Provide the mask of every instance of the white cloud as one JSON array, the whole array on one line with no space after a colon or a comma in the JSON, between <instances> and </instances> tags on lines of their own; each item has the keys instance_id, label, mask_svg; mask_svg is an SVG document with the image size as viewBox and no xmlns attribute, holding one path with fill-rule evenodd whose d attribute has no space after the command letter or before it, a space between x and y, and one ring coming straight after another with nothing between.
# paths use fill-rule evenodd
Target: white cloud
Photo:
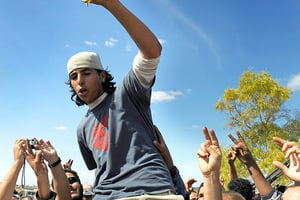
<instances>
[{"instance_id":1,"label":"white cloud","mask_svg":"<svg viewBox=\"0 0 300 200\"><path fill-rule=\"evenodd\" d=\"M299 74L292 76L292 77L288 82L287 87L293 90L293 91L300 90L300 72Z\"/></svg>"},{"instance_id":2,"label":"white cloud","mask_svg":"<svg viewBox=\"0 0 300 200\"><path fill-rule=\"evenodd\" d=\"M109 39L105 41L105 46L110 47L114 47L118 41L118 40L112 37L109 38Z\"/></svg>"},{"instance_id":3,"label":"white cloud","mask_svg":"<svg viewBox=\"0 0 300 200\"><path fill-rule=\"evenodd\" d=\"M67 127L63 126L59 126L55 127L55 130L62 131L66 131L67 129Z\"/></svg>"},{"instance_id":4,"label":"white cloud","mask_svg":"<svg viewBox=\"0 0 300 200\"><path fill-rule=\"evenodd\" d=\"M183 93L180 91L154 91L153 90L152 95L151 101L154 102L158 102L169 101L176 100L174 99L178 96L183 96Z\"/></svg>"},{"instance_id":5,"label":"white cloud","mask_svg":"<svg viewBox=\"0 0 300 200\"><path fill-rule=\"evenodd\" d=\"M159 41L161 44L162 45L167 43L167 41L163 39L159 39Z\"/></svg>"},{"instance_id":6,"label":"white cloud","mask_svg":"<svg viewBox=\"0 0 300 200\"><path fill-rule=\"evenodd\" d=\"M198 125L192 125L193 130L194 129L197 129L202 128Z\"/></svg>"},{"instance_id":7,"label":"white cloud","mask_svg":"<svg viewBox=\"0 0 300 200\"><path fill-rule=\"evenodd\" d=\"M88 41L84 41L85 44L89 46L97 46L97 43L96 42Z\"/></svg>"}]
</instances>

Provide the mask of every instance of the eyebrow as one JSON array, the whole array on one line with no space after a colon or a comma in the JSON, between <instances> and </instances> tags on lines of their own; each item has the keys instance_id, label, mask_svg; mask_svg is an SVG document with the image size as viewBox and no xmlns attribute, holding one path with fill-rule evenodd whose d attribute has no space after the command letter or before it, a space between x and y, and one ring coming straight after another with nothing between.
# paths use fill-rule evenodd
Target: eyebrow
<instances>
[{"instance_id":1,"label":"eyebrow","mask_svg":"<svg viewBox=\"0 0 300 200\"><path fill-rule=\"evenodd\" d=\"M69 76L74 75L72 74L80 73L89 72L93 70L94 69L88 68L83 68L81 69L77 69L71 72Z\"/></svg>"}]
</instances>

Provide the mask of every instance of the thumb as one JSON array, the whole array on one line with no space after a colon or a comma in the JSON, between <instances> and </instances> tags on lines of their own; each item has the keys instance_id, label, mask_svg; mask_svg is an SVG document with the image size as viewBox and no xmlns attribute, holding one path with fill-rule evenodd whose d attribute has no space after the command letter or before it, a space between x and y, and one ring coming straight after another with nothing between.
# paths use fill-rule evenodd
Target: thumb
<instances>
[{"instance_id":1,"label":"thumb","mask_svg":"<svg viewBox=\"0 0 300 200\"><path fill-rule=\"evenodd\" d=\"M36 150L35 154L36 153L35 161L36 160L37 161L41 160L42 155L42 151L40 150Z\"/></svg>"},{"instance_id":2,"label":"thumb","mask_svg":"<svg viewBox=\"0 0 300 200\"><path fill-rule=\"evenodd\" d=\"M287 167L282 163L278 161L273 161L273 164L282 171L285 172L287 169Z\"/></svg>"}]
</instances>

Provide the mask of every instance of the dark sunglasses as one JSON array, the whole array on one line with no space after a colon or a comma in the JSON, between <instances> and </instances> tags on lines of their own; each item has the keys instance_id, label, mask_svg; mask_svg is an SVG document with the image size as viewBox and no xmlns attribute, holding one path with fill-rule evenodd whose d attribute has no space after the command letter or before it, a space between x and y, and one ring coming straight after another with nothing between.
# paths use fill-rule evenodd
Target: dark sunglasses
<instances>
[{"instance_id":1,"label":"dark sunglasses","mask_svg":"<svg viewBox=\"0 0 300 200\"><path fill-rule=\"evenodd\" d=\"M75 177L70 177L68 178L69 184L74 184L72 183L78 182L77 178Z\"/></svg>"}]
</instances>

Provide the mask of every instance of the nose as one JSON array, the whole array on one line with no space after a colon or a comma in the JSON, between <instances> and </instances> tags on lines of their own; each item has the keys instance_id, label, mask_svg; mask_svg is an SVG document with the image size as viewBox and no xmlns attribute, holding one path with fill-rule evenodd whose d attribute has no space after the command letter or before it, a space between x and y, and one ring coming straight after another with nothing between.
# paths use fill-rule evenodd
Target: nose
<instances>
[{"instance_id":1,"label":"nose","mask_svg":"<svg viewBox=\"0 0 300 200\"><path fill-rule=\"evenodd\" d=\"M85 79L84 81L84 76L80 73L78 73L77 81L79 85L84 85Z\"/></svg>"}]
</instances>

